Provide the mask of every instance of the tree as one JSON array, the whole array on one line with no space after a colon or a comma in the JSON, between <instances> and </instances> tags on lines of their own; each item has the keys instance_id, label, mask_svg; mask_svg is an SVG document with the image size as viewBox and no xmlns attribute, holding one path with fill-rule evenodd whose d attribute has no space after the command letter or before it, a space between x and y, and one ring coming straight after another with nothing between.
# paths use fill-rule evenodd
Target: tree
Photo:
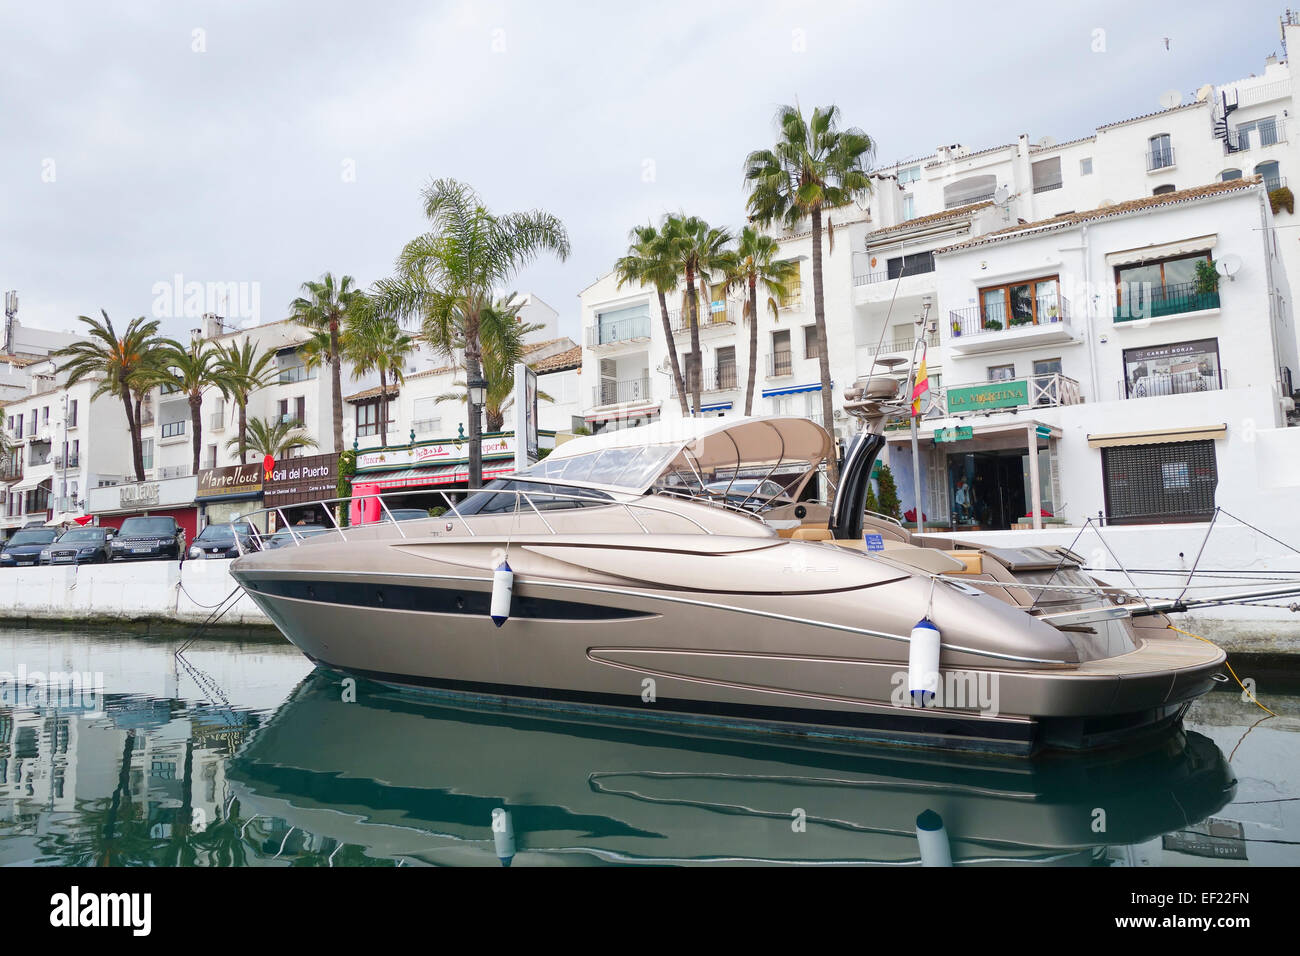
<instances>
[{"instance_id":1,"label":"tree","mask_svg":"<svg viewBox=\"0 0 1300 956\"><path fill-rule=\"evenodd\" d=\"M155 371L159 340L157 336L159 320L147 320L142 316L132 319L120 338L105 310L100 310L104 322L85 316L78 317L88 328L87 338L55 351L52 357L68 359L59 366L59 372L68 374L67 387L86 379L99 379L99 385L92 394L91 401L107 393L122 401L132 446L134 470L138 481L145 479L143 457L140 409L143 395Z\"/></svg>"},{"instance_id":2,"label":"tree","mask_svg":"<svg viewBox=\"0 0 1300 956\"><path fill-rule=\"evenodd\" d=\"M277 459L281 458L290 451L299 448L318 448L317 442L301 427L276 417L250 419L247 424L246 449L256 456L264 457L268 454ZM233 450L239 447L241 439L237 436L227 441L227 448Z\"/></svg>"},{"instance_id":3,"label":"tree","mask_svg":"<svg viewBox=\"0 0 1300 956\"><path fill-rule=\"evenodd\" d=\"M459 328L464 347L464 368L468 382L479 379L483 371L480 332L483 311L492 305L494 290L505 287L518 271L545 252L566 260L571 249L568 234L559 218L540 210L496 215L487 209L472 188L451 178L432 181L423 191L424 211L432 229L407 243L398 257L395 276L376 283L375 295L384 311L401 318L420 318L423 336L431 342L450 339ZM469 487L476 488L482 484L481 423L477 414L469 415Z\"/></svg>"},{"instance_id":4,"label":"tree","mask_svg":"<svg viewBox=\"0 0 1300 956\"><path fill-rule=\"evenodd\" d=\"M500 431L504 428L505 414L512 402L515 382L515 366L522 361L525 354L525 339L528 334L544 327L520 322L518 312L522 301L514 294L500 298L481 313L480 334L482 346L482 373L487 385L487 395L484 410L488 432ZM464 382L454 382L455 387L460 390L439 395L435 401L468 401ZM437 346L443 351L454 351L459 343L444 343ZM550 396L539 391L538 398L550 401Z\"/></svg>"},{"instance_id":5,"label":"tree","mask_svg":"<svg viewBox=\"0 0 1300 956\"><path fill-rule=\"evenodd\" d=\"M354 380L372 372L378 372L380 384L379 410L380 445L387 446L388 401L388 384L398 386L404 382L404 367L407 358L415 347L415 339L403 332L396 318L381 311L373 300L367 300L367 305L349 317L343 340L343 354L352 363Z\"/></svg>"},{"instance_id":6,"label":"tree","mask_svg":"<svg viewBox=\"0 0 1300 956\"><path fill-rule=\"evenodd\" d=\"M692 357L689 365L692 414L699 415L702 387L700 363L701 353L699 340L697 278L700 282L699 293L707 300L711 300L710 287L711 278L714 272L724 274L734 265L735 254L725 248L732 238L725 228L711 227L700 217L670 217L665 218L664 231L675 237L670 246L676 256L678 267L685 275L686 289L682 310L688 316Z\"/></svg>"},{"instance_id":7,"label":"tree","mask_svg":"<svg viewBox=\"0 0 1300 956\"><path fill-rule=\"evenodd\" d=\"M873 140L859 128L838 129L839 111L836 106L815 109L807 122L798 106L782 106L776 116L778 140L774 147L752 151L745 160L744 176L750 191L746 206L752 217L765 226L779 219L791 230L805 217L811 217L814 314L821 349L819 358L823 420L828 429L832 428L833 410L829 363L829 343L826 335L822 263L823 212L846 204L870 191L871 185L866 166L874 151ZM831 459L827 465L832 482L838 481L838 463ZM833 251L833 231L830 236Z\"/></svg>"},{"instance_id":8,"label":"tree","mask_svg":"<svg viewBox=\"0 0 1300 956\"><path fill-rule=\"evenodd\" d=\"M747 295L743 313L750 327L748 368L744 415L751 415L755 388L758 345L758 285L762 283L768 311L775 322L779 317L780 302L788 295L788 284L799 276L798 262L778 259L779 243L772 237L760 232L752 226L745 226L739 237L735 261L726 273L725 279L728 290L739 288Z\"/></svg>"},{"instance_id":9,"label":"tree","mask_svg":"<svg viewBox=\"0 0 1300 956\"><path fill-rule=\"evenodd\" d=\"M197 474L200 468L202 445L202 402L204 391L214 387L225 397L230 394L229 384L214 347L196 338L187 345L171 339L164 339L157 355L157 366L141 377L152 386L173 387L185 395L190 411L192 435L193 472Z\"/></svg>"},{"instance_id":10,"label":"tree","mask_svg":"<svg viewBox=\"0 0 1300 956\"><path fill-rule=\"evenodd\" d=\"M681 240L676 227L682 223L680 219L665 217L662 230L650 225L634 227L629 234L630 241L627 254L615 263L615 272L619 280L619 287L634 283L655 288L676 391L685 409L687 401L687 392L677 351L667 303L667 294L678 288L679 276L678 265L679 257L673 245Z\"/></svg>"},{"instance_id":11,"label":"tree","mask_svg":"<svg viewBox=\"0 0 1300 956\"><path fill-rule=\"evenodd\" d=\"M897 519L901 519L901 503L898 493L896 483L891 470L888 465L882 465L877 476L877 482L879 487L878 504L878 513Z\"/></svg>"},{"instance_id":12,"label":"tree","mask_svg":"<svg viewBox=\"0 0 1300 956\"><path fill-rule=\"evenodd\" d=\"M337 282L331 273L325 272L319 281L305 282L301 288L303 295L290 302L290 318L327 341L327 345L316 353L320 361L329 365L331 374L334 452L340 452L343 447L343 416L341 382L341 367L342 345L340 339L346 321L351 311L363 307L364 293L356 288L352 277L345 275Z\"/></svg>"},{"instance_id":13,"label":"tree","mask_svg":"<svg viewBox=\"0 0 1300 956\"><path fill-rule=\"evenodd\" d=\"M261 351L247 337L241 343L231 342L223 347L219 342L215 348L215 361L226 382L229 393L237 408L238 442L238 457L241 465L246 462L247 406L252 393L275 382L275 354L270 351Z\"/></svg>"}]
</instances>

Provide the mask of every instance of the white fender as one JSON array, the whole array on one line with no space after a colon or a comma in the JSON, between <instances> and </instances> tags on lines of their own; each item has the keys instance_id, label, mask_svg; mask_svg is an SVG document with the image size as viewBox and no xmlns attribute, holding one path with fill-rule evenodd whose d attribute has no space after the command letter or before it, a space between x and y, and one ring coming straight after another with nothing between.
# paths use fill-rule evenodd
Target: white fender
<instances>
[{"instance_id":1,"label":"white fender","mask_svg":"<svg viewBox=\"0 0 1300 956\"><path fill-rule=\"evenodd\" d=\"M516 852L516 845L511 814L509 810L502 808L496 808L492 814L492 825L495 853L503 867L509 867Z\"/></svg>"},{"instance_id":2,"label":"white fender","mask_svg":"<svg viewBox=\"0 0 1300 956\"><path fill-rule=\"evenodd\" d=\"M928 809L916 818L916 831L922 865L926 867L952 867L952 862L950 842L940 814Z\"/></svg>"},{"instance_id":3,"label":"white fender","mask_svg":"<svg viewBox=\"0 0 1300 956\"><path fill-rule=\"evenodd\" d=\"M491 619L498 628L502 626L510 616L513 586L513 573L507 561L503 561L494 571L490 610Z\"/></svg>"},{"instance_id":4,"label":"white fender","mask_svg":"<svg viewBox=\"0 0 1300 956\"><path fill-rule=\"evenodd\" d=\"M941 636L939 630L928 618L924 618L915 625L911 632L910 639L908 686L913 700L923 706L933 699L938 690Z\"/></svg>"}]
</instances>

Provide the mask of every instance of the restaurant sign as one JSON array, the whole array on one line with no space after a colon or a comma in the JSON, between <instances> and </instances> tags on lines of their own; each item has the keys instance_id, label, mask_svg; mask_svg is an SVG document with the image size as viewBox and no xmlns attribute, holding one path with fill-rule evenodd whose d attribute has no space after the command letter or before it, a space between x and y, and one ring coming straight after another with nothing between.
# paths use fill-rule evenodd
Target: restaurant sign
<instances>
[{"instance_id":1,"label":"restaurant sign","mask_svg":"<svg viewBox=\"0 0 1300 956\"><path fill-rule=\"evenodd\" d=\"M157 505L160 500L160 491L158 482L142 483L124 484L119 486L119 507L123 509L136 508Z\"/></svg>"},{"instance_id":2,"label":"restaurant sign","mask_svg":"<svg viewBox=\"0 0 1300 956\"><path fill-rule=\"evenodd\" d=\"M295 502L334 498L337 493L338 469L338 456L332 453L285 459L274 463L270 471L270 477L263 482L264 504L269 507Z\"/></svg>"},{"instance_id":3,"label":"restaurant sign","mask_svg":"<svg viewBox=\"0 0 1300 956\"><path fill-rule=\"evenodd\" d=\"M936 429L933 440L937 443L948 443L973 439L973 426L957 426L959 427L943 428Z\"/></svg>"},{"instance_id":4,"label":"restaurant sign","mask_svg":"<svg viewBox=\"0 0 1300 956\"><path fill-rule=\"evenodd\" d=\"M261 492L263 487L263 472L260 464L245 464L200 470L198 477L196 499L222 498L257 494Z\"/></svg>"},{"instance_id":5,"label":"restaurant sign","mask_svg":"<svg viewBox=\"0 0 1300 956\"><path fill-rule=\"evenodd\" d=\"M971 386L953 387L947 389L947 406L948 414L956 414L1003 408L1013 408L1029 404L1027 380L1013 380Z\"/></svg>"},{"instance_id":6,"label":"restaurant sign","mask_svg":"<svg viewBox=\"0 0 1300 956\"><path fill-rule=\"evenodd\" d=\"M357 472L389 470L429 465L458 464L468 462L469 442L465 440L428 443L412 446L382 449L358 454L356 464ZM484 459L515 456L515 437L513 432L485 435L482 440L482 455Z\"/></svg>"}]
</instances>

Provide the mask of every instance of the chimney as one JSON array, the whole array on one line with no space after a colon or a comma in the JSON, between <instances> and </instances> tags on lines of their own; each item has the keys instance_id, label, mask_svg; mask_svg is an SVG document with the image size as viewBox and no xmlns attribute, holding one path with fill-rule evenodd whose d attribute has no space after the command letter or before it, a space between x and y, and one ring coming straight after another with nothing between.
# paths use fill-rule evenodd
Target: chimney
<instances>
[{"instance_id":1,"label":"chimney","mask_svg":"<svg viewBox=\"0 0 1300 956\"><path fill-rule=\"evenodd\" d=\"M205 313L203 316L203 323L202 334L204 338L211 339L223 335L224 325L222 317L214 313Z\"/></svg>"}]
</instances>

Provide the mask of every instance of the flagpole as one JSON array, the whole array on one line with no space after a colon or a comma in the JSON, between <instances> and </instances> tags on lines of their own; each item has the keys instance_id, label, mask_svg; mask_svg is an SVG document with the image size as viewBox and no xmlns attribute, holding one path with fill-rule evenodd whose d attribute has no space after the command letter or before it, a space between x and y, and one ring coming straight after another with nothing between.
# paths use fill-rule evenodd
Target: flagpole
<instances>
[{"instance_id":1,"label":"flagpole","mask_svg":"<svg viewBox=\"0 0 1300 956\"><path fill-rule=\"evenodd\" d=\"M910 405L911 414L910 419L911 446L914 483L914 496L916 520L916 530L918 534L924 534L924 515L921 498L922 488L920 465L918 428L918 403L914 398ZM915 391L916 351L917 346L924 343L919 339L914 345L912 357L912 373L909 377Z\"/></svg>"}]
</instances>

